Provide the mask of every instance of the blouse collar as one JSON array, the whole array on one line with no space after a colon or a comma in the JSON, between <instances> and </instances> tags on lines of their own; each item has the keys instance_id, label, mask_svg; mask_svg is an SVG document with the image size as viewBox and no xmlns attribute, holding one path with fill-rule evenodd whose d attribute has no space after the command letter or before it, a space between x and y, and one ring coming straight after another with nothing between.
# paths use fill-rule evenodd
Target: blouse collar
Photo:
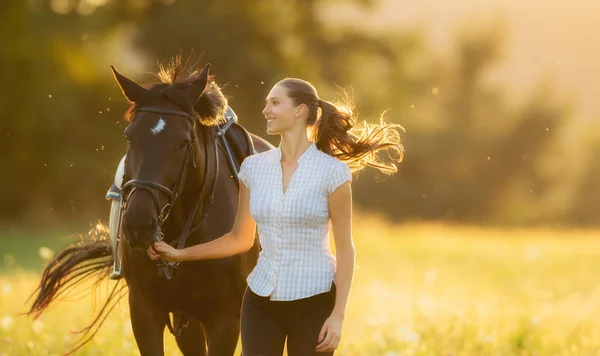
<instances>
[{"instance_id":1,"label":"blouse collar","mask_svg":"<svg viewBox=\"0 0 600 356\"><path fill-rule=\"evenodd\" d=\"M298 164L300 164L305 160L309 158L316 149L317 151L316 145L313 141L309 146L302 154L298 159ZM281 147L279 146L276 151L277 151L277 158L280 162L282 155Z\"/></svg>"}]
</instances>

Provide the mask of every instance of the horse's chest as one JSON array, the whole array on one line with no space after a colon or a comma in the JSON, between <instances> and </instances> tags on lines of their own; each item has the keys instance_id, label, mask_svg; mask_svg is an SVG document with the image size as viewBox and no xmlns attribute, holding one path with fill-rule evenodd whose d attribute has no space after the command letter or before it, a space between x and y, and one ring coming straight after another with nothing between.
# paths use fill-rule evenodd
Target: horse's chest
<instances>
[{"instance_id":1,"label":"horse's chest","mask_svg":"<svg viewBox=\"0 0 600 356\"><path fill-rule=\"evenodd\" d=\"M203 269L191 271L187 271L184 267L176 271L177 275L173 279L166 288L161 291L171 300L175 301L175 304L180 303L188 304L192 303L204 303L211 300L217 300L230 293L232 283L236 283L232 279L220 273L216 273L217 269L211 269L212 273Z\"/></svg>"}]
</instances>

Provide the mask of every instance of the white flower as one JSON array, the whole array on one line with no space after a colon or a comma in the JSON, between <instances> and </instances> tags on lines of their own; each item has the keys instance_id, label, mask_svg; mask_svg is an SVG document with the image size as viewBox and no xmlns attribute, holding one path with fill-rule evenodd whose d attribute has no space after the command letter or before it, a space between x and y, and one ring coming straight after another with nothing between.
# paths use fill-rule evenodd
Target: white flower
<instances>
[{"instance_id":1,"label":"white flower","mask_svg":"<svg viewBox=\"0 0 600 356\"><path fill-rule=\"evenodd\" d=\"M2 329L7 330L11 328L14 323L14 322L13 318L9 316L4 316L0 321L0 327L1 325Z\"/></svg>"},{"instance_id":2,"label":"white flower","mask_svg":"<svg viewBox=\"0 0 600 356\"><path fill-rule=\"evenodd\" d=\"M492 343L493 341L493 337L490 335L484 332L480 331L478 334L477 338L479 342L484 343Z\"/></svg>"},{"instance_id":3,"label":"white flower","mask_svg":"<svg viewBox=\"0 0 600 356\"><path fill-rule=\"evenodd\" d=\"M427 271L424 276L425 282L429 283L433 283L437 278L437 270L433 269Z\"/></svg>"},{"instance_id":4,"label":"white flower","mask_svg":"<svg viewBox=\"0 0 600 356\"><path fill-rule=\"evenodd\" d=\"M130 322L124 324L124 334L128 336L133 334L133 332L132 327Z\"/></svg>"},{"instance_id":5,"label":"white flower","mask_svg":"<svg viewBox=\"0 0 600 356\"><path fill-rule=\"evenodd\" d=\"M404 340L405 342L414 343L418 343L420 338L418 334L412 331L411 331L404 333Z\"/></svg>"},{"instance_id":6,"label":"white flower","mask_svg":"<svg viewBox=\"0 0 600 356\"><path fill-rule=\"evenodd\" d=\"M51 260L54 255L54 254L53 250L47 247L41 246L38 251L40 256L43 260L47 261Z\"/></svg>"},{"instance_id":7,"label":"white flower","mask_svg":"<svg viewBox=\"0 0 600 356\"><path fill-rule=\"evenodd\" d=\"M42 332L44 328L43 323L39 320L35 320L32 325L32 329L34 332L34 333L38 334Z\"/></svg>"},{"instance_id":8,"label":"white flower","mask_svg":"<svg viewBox=\"0 0 600 356\"><path fill-rule=\"evenodd\" d=\"M402 326L397 329L397 334L404 342L411 343L418 343L420 339L420 337L418 333L414 332L410 326Z\"/></svg>"}]
</instances>

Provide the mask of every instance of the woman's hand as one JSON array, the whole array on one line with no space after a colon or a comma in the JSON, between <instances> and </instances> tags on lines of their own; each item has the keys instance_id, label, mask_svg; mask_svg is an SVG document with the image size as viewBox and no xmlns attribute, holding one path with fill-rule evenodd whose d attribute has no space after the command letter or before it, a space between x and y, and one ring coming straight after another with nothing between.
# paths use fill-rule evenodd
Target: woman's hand
<instances>
[{"instance_id":1,"label":"woman's hand","mask_svg":"<svg viewBox=\"0 0 600 356\"><path fill-rule=\"evenodd\" d=\"M149 256L152 260L156 260L160 258L167 261L178 262L180 261L180 251L174 248L163 241L160 241L153 244L153 246L149 247L147 251Z\"/></svg>"},{"instance_id":2,"label":"woman's hand","mask_svg":"<svg viewBox=\"0 0 600 356\"><path fill-rule=\"evenodd\" d=\"M340 341L343 318L333 313L325 322L320 332L318 342L320 342L316 348L316 352L323 352L334 351L338 346Z\"/></svg>"}]
</instances>

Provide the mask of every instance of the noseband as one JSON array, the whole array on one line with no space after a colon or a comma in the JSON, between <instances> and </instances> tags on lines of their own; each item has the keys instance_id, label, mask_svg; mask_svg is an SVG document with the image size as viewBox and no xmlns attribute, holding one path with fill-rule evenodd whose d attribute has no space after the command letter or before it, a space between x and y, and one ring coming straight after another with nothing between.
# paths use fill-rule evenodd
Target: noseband
<instances>
[{"instance_id":1,"label":"noseband","mask_svg":"<svg viewBox=\"0 0 600 356\"><path fill-rule=\"evenodd\" d=\"M129 199L136 190L145 191L150 195L157 210L158 219L155 232L155 241L161 241L164 237L162 226L170 214L171 210L184 188L187 169L191 161L195 168L196 164L194 153L195 144L198 139L196 131L196 121L195 116L183 111L163 109L148 107L143 107L136 110L146 112L184 117L190 121L191 127L190 137L191 141L188 147L176 182L172 189L159 183L147 180L133 179L126 181L122 188L123 196L121 214L126 211ZM218 140L214 139L215 145L214 149L215 159L215 175L212 183L210 195L206 205L203 209L203 215L193 228L191 227L197 211L203 199L205 188L208 184L209 164L209 135L205 134L204 140L205 162L205 169L203 175L202 187L194 208L188 217L182 233L179 237L171 241L170 245L177 242L177 249L183 249L188 236L201 227L213 204L216 185L219 172ZM178 267L179 263L169 262L160 259L158 262L159 274L171 280L172 274L172 268ZM161 208L159 196L162 192L168 198L168 202Z\"/></svg>"}]
</instances>

